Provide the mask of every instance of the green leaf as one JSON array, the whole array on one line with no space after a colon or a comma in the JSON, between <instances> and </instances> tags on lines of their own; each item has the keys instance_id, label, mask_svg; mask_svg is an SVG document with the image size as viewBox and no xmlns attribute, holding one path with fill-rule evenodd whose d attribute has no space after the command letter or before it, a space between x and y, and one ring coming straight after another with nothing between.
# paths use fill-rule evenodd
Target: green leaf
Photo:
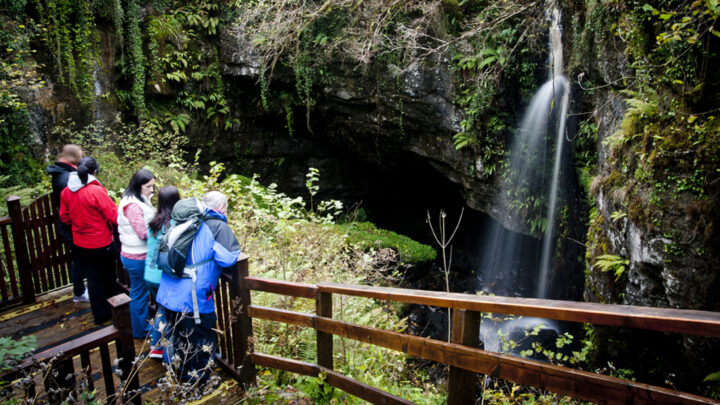
<instances>
[{"instance_id":1,"label":"green leaf","mask_svg":"<svg viewBox=\"0 0 720 405\"><path fill-rule=\"evenodd\" d=\"M710 374L704 378L703 382L711 382L720 381L720 371L718 371Z\"/></svg>"}]
</instances>

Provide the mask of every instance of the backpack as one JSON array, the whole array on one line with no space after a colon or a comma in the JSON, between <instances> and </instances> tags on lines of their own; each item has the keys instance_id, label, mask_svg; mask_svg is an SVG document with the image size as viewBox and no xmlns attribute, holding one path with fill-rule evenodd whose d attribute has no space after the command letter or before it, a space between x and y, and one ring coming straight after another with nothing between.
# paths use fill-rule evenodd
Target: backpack
<instances>
[{"instance_id":1,"label":"backpack","mask_svg":"<svg viewBox=\"0 0 720 405\"><path fill-rule=\"evenodd\" d=\"M189 278L185 273L187 259L191 249L193 241L203 222L204 214L204 208L201 202L195 198L187 198L177 202L173 208L171 215L173 222L171 226L158 242L157 253L155 256L158 268L167 274L175 278ZM195 267L201 263L198 263L191 266Z\"/></svg>"},{"instance_id":2,"label":"backpack","mask_svg":"<svg viewBox=\"0 0 720 405\"><path fill-rule=\"evenodd\" d=\"M177 202L173 208L171 215L172 225L157 243L157 251L155 257L157 261L157 267L165 273L174 278L192 278L193 317L196 324L200 323L196 286L196 276L195 267L213 260L211 259L188 265L187 260L190 253L193 241L203 222L205 214L205 209L202 203L195 198L187 198Z\"/></svg>"}]
</instances>

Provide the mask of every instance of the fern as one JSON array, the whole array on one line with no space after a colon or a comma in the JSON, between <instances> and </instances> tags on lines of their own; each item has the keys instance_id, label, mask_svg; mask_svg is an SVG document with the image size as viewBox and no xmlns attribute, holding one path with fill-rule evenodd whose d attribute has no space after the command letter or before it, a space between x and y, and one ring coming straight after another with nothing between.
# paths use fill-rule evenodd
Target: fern
<instances>
[{"instance_id":1,"label":"fern","mask_svg":"<svg viewBox=\"0 0 720 405\"><path fill-rule=\"evenodd\" d=\"M658 94L654 91L649 89L643 92L628 90L622 90L620 93L628 97L625 101L629 106L625 114L621 124L621 128L612 135L606 138L603 143L613 149L627 142L640 132L637 127L641 119L646 119L658 116L659 106L659 99Z\"/></svg>"},{"instance_id":2,"label":"fern","mask_svg":"<svg viewBox=\"0 0 720 405\"><path fill-rule=\"evenodd\" d=\"M615 281L618 281L625 271L627 266L629 263L629 259L625 259L619 256L610 254L605 254L598 257L593 267L598 268L603 272L613 272L615 276Z\"/></svg>"}]
</instances>

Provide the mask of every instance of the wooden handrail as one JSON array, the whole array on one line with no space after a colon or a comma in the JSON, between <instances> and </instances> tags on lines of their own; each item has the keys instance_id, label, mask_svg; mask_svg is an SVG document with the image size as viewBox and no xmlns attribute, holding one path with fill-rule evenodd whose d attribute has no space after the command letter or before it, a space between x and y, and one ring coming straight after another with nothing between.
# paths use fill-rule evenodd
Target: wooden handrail
<instances>
[{"instance_id":1,"label":"wooden handrail","mask_svg":"<svg viewBox=\"0 0 720 405\"><path fill-rule=\"evenodd\" d=\"M462 380L466 386L474 382L473 373L481 373L587 400L605 403L635 403L720 404L720 401L670 389L483 350L477 348L477 324L481 312L493 312L626 327L633 327L695 335L720 336L720 313L701 311L640 307L534 299L474 295L429 291L323 283L313 285L265 279L257 277L243 277L244 286L250 289L311 299L313 291L316 302L316 314L309 314L251 305L248 293L246 317L286 323L316 329L318 337L335 335L387 348L425 359L448 364L456 381L449 384L457 388ZM456 321L452 333L452 343L404 334L345 322L332 319L330 297L332 293L401 302L453 308ZM316 375L316 370L325 369L328 376L336 374L330 361L327 367L255 353L249 353L253 364L278 368L307 375ZM332 352L318 339L318 363L332 357ZM457 396L448 396L448 403L466 403L469 393ZM369 401L375 403L387 403L379 397ZM349 386L360 382L350 379Z\"/></svg>"},{"instance_id":2,"label":"wooden handrail","mask_svg":"<svg viewBox=\"0 0 720 405\"><path fill-rule=\"evenodd\" d=\"M273 280L255 277L246 277L245 279L248 284L248 287L253 290L273 293L303 298L314 299L318 291L318 287L314 285L310 284L290 282L277 280Z\"/></svg>"},{"instance_id":3,"label":"wooden handrail","mask_svg":"<svg viewBox=\"0 0 720 405\"><path fill-rule=\"evenodd\" d=\"M89 350L99 348L107 399L111 399L115 394L115 390L110 353L108 346L110 342L114 341L118 360L117 366L122 372L122 376L127 379L122 403L132 402L141 405L137 373L131 372L135 358L134 340L132 336L129 307L130 299L126 294L119 294L108 299L112 312L112 325L103 328L68 342L63 343L31 356L12 369L0 374L0 380L11 381L21 376L23 372L41 362L53 361L52 368L61 376L69 378L46 379L45 383L50 403L59 402L64 399L62 391L72 388L75 382L75 375L73 361L73 357L80 355L81 366L91 374Z\"/></svg>"},{"instance_id":4,"label":"wooden handrail","mask_svg":"<svg viewBox=\"0 0 720 405\"><path fill-rule=\"evenodd\" d=\"M68 342L55 346L44 351L33 355L27 358L11 370L7 370L0 375L0 379L5 380L16 378L17 373L27 369L38 363L48 361L58 356L65 358L73 357L84 352L86 352L102 344L111 342L119 337L119 330L114 326L110 325L102 329L93 332Z\"/></svg>"},{"instance_id":5,"label":"wooden handrail","mask_svg":"<svg viewBox=\"0 0 720 405\"><path fill-rule=\"evenodd\" d=\"M585 400L596 401L600 398L606 403L625 404L629 403L664 404L706 404L719 403L708 398L641 383L545 363L456 344L365 326L357 325L324 317L252 305L250 309L250 316L259 319L281 322L314 328L319 331L402 352L414 356L446 364L466 370L533 386Z\"/></svg>"},{"instance_id":6,"label":"wooden handrail","mask_svg":"<svg viewBox=\"0 0 720 405\"><path fill-rule=\"evenodd\" d=\"M393 288L348 285L333 283L321 283L317 286L319 291L354 296L434 306L483 312L510 314L612 326L639 328L660 331L715 337L720 337L720 312L634 306L568 301L479 295Z\"/></svg>"}]
</instances>

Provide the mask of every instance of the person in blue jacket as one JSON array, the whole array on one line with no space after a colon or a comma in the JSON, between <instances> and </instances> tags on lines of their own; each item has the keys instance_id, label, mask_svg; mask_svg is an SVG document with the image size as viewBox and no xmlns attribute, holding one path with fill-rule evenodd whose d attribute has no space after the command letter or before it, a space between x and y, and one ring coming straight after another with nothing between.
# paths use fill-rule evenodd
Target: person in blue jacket
<instances>
[{"instance_id":1,"label":"person in blue jacket","mask_svg":"<svg viewBox=\"0 0 720 405\"><path fill-rule=\"evenodd\" d=\"M217 321L213 296L223 269L233 266L241 254L239 242L228 225L226 216L228 204L227 197L220 192L212 191L205 194L202 201L205 207L205 215L202 223L193 240L186 266L194 267L196 276L195 285L199 321L193 318L193 280L189 278L176 278L166 273L162 274L156 301L165 308L166 320L170 329L173 358L178 359L177 369L182 381L203 382L207 379L217 344L217 339L214 331Z\"/></svg>"},{"instance_id":2,"label":"person in blue jacket","mask_svg":"<svg viewBox=\"0 0 720 405\"><path fill-rule=\"evenodd\" d=\"M157 210L155 215L148 225L147 242L148 250L145 263L144 278L151 295L156 299L161 278L162 272L157 265L157 252L160 240L170 226L171 220L171 212L176 202L180 200L180 195L178 189L174 186L167 186L160 189L158 193L158 203ZM157 311L153 323L151 334L151 345L148 358L163 359L163 347L162 345L163 331L167 325L165 318L165 311L161 304L157 304Z\"/></svg>"}]
</instances>

